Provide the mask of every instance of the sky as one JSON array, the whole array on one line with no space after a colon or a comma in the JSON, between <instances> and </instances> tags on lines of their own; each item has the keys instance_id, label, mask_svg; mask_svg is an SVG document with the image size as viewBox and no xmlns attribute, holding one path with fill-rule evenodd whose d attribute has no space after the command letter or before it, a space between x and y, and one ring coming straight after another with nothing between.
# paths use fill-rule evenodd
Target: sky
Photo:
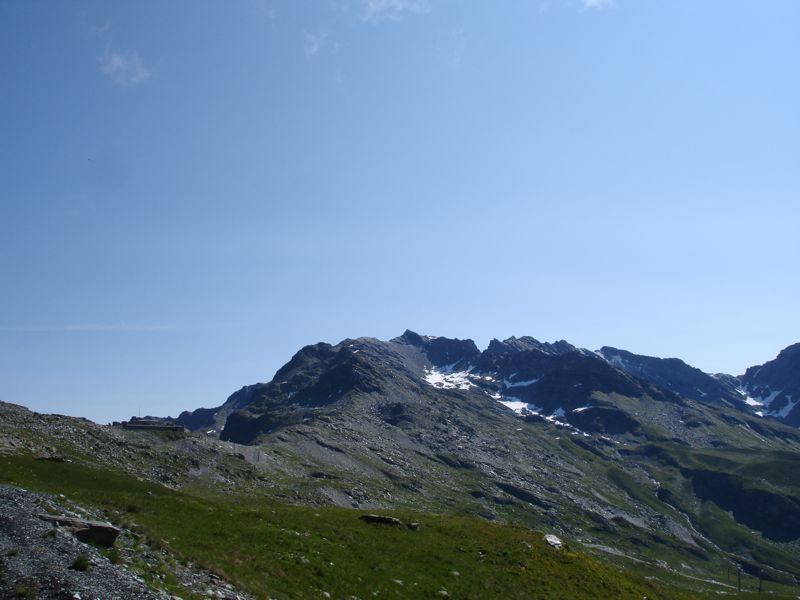
<instances>
[{"instance_id":1,"label":"sky","mask_svg":"<svg viewBox=\"0 0 800 600\"><path fill-rule=\"evenodd\" d=\"M366 336L389 339L409 329L425 334L472 339L483 349L492 338L527 335L593 349L609 345L652 356L679 357L708 372L741 373L800 340L800 35L800 3L795 0L546 0L479 2L449 0L179 1L163 2L0 0L0 399L39 411L85 416L101 423L138 414L177 415L181 410L217 406L243 385L268 380L303 345Z\"/></svg>"}]
</instances>

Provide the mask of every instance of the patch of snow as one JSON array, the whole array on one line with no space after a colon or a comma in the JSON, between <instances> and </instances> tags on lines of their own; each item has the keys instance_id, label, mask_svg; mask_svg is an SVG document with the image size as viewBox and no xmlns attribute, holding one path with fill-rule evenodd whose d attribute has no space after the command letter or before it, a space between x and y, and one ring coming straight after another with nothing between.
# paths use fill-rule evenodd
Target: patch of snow
<instances>
[{"instance_id":1,"label":"patch of snow","mask_svg":"<svg viewBox=\"0 0 800 600\"><path fill-rule=\"evenodd\" d=\"M593 407L586 405L588 406L579 407L572 410L571 412L580 413L592 408Z\"/></svg>"},{"instance_id":2,"label":"patch of snow","mask_svg":"<svg viewBox=\"0 0 800 600\"><path fill-rule=\"evenodd\" d=\"M517 400L498 400L500 404L505 406L518 414L522 414L523 410L528 410L528 403Z\"/></svg>"},{"instance_id":3,"label":"patch of snow","mask_svg":"<svg viewBox=\"0 0 800 600\"><path fill-rule=\"evenodd\" d=\"M763 403L749 396L746 396L745 401L745 403L751 406L755 407L759 407L763 406Z\"/></svg>"},{"instance_id":4,"label":"patch of snow","mask_svg":"<svg viewBox=\"0 0 800 600\"><path fill-rule=\"evenodd\" d=\"M424 379L428 384L441 389L454 389L467 390L475 385L469 379L469 371L464 371L452 372L455 364L439 369L433 367L430 369L425 368L425 374Z\"/></svg>"},{"instance_id":5,"label":"patch of snow","mask_svg":"<svg viewBox=\"0 0 800 600\"><path fill-rule=\"evenodd\" d=\"M511 396L502 397L498 393L490 396L495 399L501 404L513 411L519 416L534 415L539 416L550 423L558 427L569 429L573 435L581 435L585 437L591 437L589 434L564 421L558 420L566 415L565 410L561 408L556 409L551 415L547 416L541 414L542 409L534 404L523 402L518 398Z\"/></svg>"},{"instance_id":6,"label":"patch of snow","mask_svg":"<svg viewBox=\"0 0 800 600\"><path fill-rule=\"evenodd\" d=\"M531 385L536 383L542 378L537 378L523 381L515 382L510 381L513 375L508 379L504 379L503 383L504 387L507 388L523 387Z\"/></svg>"}]
</instances>

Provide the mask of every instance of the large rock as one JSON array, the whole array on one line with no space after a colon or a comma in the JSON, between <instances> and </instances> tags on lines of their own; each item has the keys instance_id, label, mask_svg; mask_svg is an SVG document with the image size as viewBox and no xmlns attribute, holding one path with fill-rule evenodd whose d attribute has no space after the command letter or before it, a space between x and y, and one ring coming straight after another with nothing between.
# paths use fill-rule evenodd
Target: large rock
<instances>
[{"instance_id":1,"label":"large rock","mask_svg":"<svg viewBox=\"0 0 800 600\"><path fill-rule=\"evenodd\" d=\"M57 515L42 514L38 515L41 519L55 523L71 532L81 541L87 543L92 543L106 547L112 547L120 532L120 530L111 524L97 521L89 521L63 515Z\"/></svg>"}]
</instances>

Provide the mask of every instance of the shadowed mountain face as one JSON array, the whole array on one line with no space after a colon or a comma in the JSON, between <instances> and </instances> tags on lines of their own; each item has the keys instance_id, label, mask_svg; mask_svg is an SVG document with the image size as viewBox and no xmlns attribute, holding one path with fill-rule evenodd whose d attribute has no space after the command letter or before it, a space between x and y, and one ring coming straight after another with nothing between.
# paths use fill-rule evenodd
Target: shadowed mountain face
<instances>
[{"instance_id":1,"label":"shadowed mountain face","mask_svg":"<svg viewBox=\"0 0 800 600\"><path fill-rule=\"evenodd\" d=\"M638 556L658 557L666 553L681 561L732 560L755 571L768 568L776 580L800 574L800 557L779 546L800 536L800 490L792 473L800 452L800 431L755 415L738 390L738 378L708 375L679 361L649 358L609 348L594 353L562 342L544 343L528 337L493 340L483 353L470 341L406 333L389 341L362 338L305 346L268 382L243 387L217 409L182 414L179 421L193 428L219 432L222 440L251 446L267 481L292 490L291 501L371 508L389 506L462 511L491 519L508 519L559 531L598 547L626 548ZM735 502L730 493L740 489Z\"/></svg>"},{"instance_id":2,"label":"shadowed mountain face","mask_svg":"<svg viewBox=\"0 0 800 600\"><path fill-rule=\"evenodd\" d=\"M784 349L775 359L760 366L755 366L747 369L745 374L740 377L745 391L750 400L764 415L776 417L793 426L800 427L800 407L798 403L800 399L800 344L795 344Z\"/></svg>"},{"instance_id":3,"label":"shadowed mountain face","mask_svg":"<svg viewBox=\"0 0 800 600\"><path fill-rule=\"evenodd\" d=\"M689 365L677 358L659 358L634 354L630 352L610 347L603 347L598 352L612 365L634 376L650 382L655 385L672 392L682 397L714 405L731 407L746 411L750 410L739 388L738 379L728 376L713 376Z\"/></svg>"}]
</instances>

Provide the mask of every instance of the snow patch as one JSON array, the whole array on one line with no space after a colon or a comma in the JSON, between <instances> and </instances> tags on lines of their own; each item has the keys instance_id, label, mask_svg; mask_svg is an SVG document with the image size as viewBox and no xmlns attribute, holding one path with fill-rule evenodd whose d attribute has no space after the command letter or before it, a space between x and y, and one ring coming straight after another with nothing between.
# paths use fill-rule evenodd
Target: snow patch
<instances>
[{"instance_id":1,"label":"snow patch","mask_svg":"<svg viewBox=\"0 0 800 600\"><path fill-rule=\"evenodd\" d=\"M523 387L531 385L536 383L542 378L537 378L528 380L515 382L511 381L513 375L508 379L504 379L503 382L504 387L508 389L518 387Z\"/></svg>"},{"instance_id":2,"label":"snow patch","mask_svg":"<svg viewBox=\"0 0 800 600\"><path fill-rule=\"evenodd\" d=\"M517 400L501 400L503 399L497 401L518 414L523 414L523 411L528 411L528 403Z\"/></svg>"},{"instance_id":3,"label":"snow patch","mask_svg":"<svg viewBox=\"0 0 800 600\"><path fill-rule=\"evenodd\" d=\"M523 417L527 415L539 416L548 422L558 427L569 429L573 435L581 435L585 437L591 437L589 434L560 419L566 416L564 408L559 407L549 416L541 414L542 409L534 404L524 402L518 398L511 396L501 396L498 394L489 395L504 406L515 412L518 416Z\"/></svg>"},{"instance_id":4,"label":"snow patch","mask_svg":"<svg viewBox=\"0 0 800 600\"><path fill-rule=\"evenodd\" d=\"M425 370L424 380L431 386L441 389L454 389L467 390L475 386L470 380L470 376L469 371L462 371L452 372L453 364L439 369L433 367Z\"/></svg>"}]
</instances>

